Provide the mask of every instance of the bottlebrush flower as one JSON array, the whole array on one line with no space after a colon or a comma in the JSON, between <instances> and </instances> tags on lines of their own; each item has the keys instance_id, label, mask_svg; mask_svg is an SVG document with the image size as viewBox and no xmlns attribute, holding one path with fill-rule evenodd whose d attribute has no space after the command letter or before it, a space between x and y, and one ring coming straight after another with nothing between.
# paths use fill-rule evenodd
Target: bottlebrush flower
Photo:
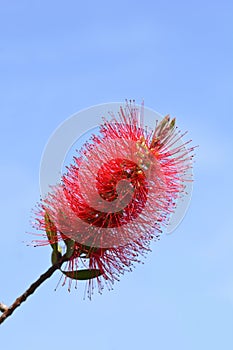
<instances>
[{"instance_id":1,"label":"bottlebrush flower","mask_svg":"<svg viewBox=\"0 0 233 350\"><path fill-rule=\"evenodd\" d=\"M190 169L193 147L187 149L181 141L182 135L175 126L175 120L167 116L151 131L144 127L140 110L134 103L126 103L125 108L121 107L118 116L111 114L110 120L104 119L99 129L100 135L92 135L91 139L86 143L74 158L74 163L68 167L66 174L62 176L61 184L54 186L51 191L38 207L36 222L36 227L46 231L49 238L43 244L50 243L54 249L57 245L57 241L63 240L71 251L67 250L68 270L63 271L67 278L76 279L82 279L82 273L79 269L83 263L89 273L88 292L89 298L93 291L95 280L101 292L104 279L109 287L118 279L120 274L130 270L135 262L140 262L140 255L144 255L150 248L150 242L159 238L163 228L168 224L170 216L175 210L177 201L185 192L186 182L191 180L188 171ZM55 254L60 254L56 247Z\"/></svg>"}]
</instances>

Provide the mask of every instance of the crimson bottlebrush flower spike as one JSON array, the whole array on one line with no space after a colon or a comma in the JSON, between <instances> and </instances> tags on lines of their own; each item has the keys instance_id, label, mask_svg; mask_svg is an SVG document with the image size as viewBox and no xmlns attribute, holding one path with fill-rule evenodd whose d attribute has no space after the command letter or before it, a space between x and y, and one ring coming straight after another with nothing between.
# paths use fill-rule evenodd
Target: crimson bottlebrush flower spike
<instances>
[{"instance_id":1,"label":"crimson bottlebrush flower spike","mask_svg":"<svg viewBox=\"0 0 233 350\"><path fill-rule=\"evenodd\" d=\"M100 133L91 137L74 158L74 163L67 168L67 173L62 176L61 183L53 187L51 191L38 207L36 218L36 227L47 232L47 240L38 244L51 244L53 250L52 259L54 264L62 255L58 241L64 241L66 248L65 256L67 261L67 267L62 271L66 278L70 279L69 288L73 280L88 279L87 293L90 298L96 282L100 293L105 281L109 289L124 271L131 271L133 264L141 261L140 256L144 256L150 249L150 241L159 239L163 227L167 225L170 217L176 208L176 202L185 192L186 182L191 181L189 173L193 148L187 149L181 141L182 134L177 129L175 125L175 119L170 120L169 116L164 117L152 131L144 127L142 119L143 107L141 110L133 103L126 102L126 107L121 107L118 115L110 114L110 119L104 119L99 129Z\"/></svg>"}]
</instances>

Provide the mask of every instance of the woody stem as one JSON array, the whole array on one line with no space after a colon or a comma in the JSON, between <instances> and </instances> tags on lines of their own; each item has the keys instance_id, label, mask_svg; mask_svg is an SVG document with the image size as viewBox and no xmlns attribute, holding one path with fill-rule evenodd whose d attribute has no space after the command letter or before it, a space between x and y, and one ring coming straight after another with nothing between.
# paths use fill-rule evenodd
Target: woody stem
<instances>
[{"instance_id":1,"label":"woody stem","mask_svg":"<svg viewBox=\"0 0 233 350\"><path fill-rule=\"evenodd\" d=\"M4 313L0 316L0 324L2 324L5 320L7 318L15 311L15 309L19 307L29 296L33 294L38 287L45 281L52 276L52 275L56 270L60 269L62 265L67 259L64 255L58 262L53 265L44 273L33 283L31 285L25 292L14 301L12 305L8 307L2 303L0 303L0 311Z\"/></svg>"}]
</instances>

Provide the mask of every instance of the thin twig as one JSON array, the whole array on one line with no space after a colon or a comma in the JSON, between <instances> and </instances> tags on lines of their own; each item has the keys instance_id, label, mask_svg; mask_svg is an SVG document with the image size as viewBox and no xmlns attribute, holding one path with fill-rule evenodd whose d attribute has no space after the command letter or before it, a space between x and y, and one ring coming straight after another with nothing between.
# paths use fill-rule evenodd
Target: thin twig
<instances>
[{"instance_id":1,"label":"thin twig","mask_svg":"<svg viewBox=\"0 0 233 350\"><path fill-rule=\"evenodd\" d=\"M39 286L46 280L50 277L52 276L52 274L62 266L63 262L67 261L67 259L64 255L57 263L53 265L44 273L20 296L16 299L12 305L8 307L0 302L0 309L3 313L0 318L0 324L2 324L5 320L7 318L14 312L16 308L18 308L21 304L23 302L31 295L32 295Z\"/></svg>"}]
</instances>

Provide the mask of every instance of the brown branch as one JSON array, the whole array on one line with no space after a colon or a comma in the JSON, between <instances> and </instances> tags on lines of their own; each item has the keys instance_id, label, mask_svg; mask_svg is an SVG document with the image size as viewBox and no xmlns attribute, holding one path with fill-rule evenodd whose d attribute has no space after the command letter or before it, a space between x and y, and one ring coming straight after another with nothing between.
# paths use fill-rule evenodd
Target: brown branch
<instances>
[{"instance_id":1,"label":"brown branch","mask_svg":"<svg viewBox=\"0 0 233 350\"><path fill-rule=\"evenodd\" d=\"M57 263L53 265L44 273L33 283L31 285L23 294L16 299L12 305L8 307L0 302L0 309L3 313L0 318L0 324L2 324L5 320L7 318L14 312L16 308L18 308L21 304L23 302L31 295L32 295L39 286L46 280L50 277L52 276L52 274L62 266L63 262L67 261L67 259L64 255Z\"/></svg>"}]
</instances>

